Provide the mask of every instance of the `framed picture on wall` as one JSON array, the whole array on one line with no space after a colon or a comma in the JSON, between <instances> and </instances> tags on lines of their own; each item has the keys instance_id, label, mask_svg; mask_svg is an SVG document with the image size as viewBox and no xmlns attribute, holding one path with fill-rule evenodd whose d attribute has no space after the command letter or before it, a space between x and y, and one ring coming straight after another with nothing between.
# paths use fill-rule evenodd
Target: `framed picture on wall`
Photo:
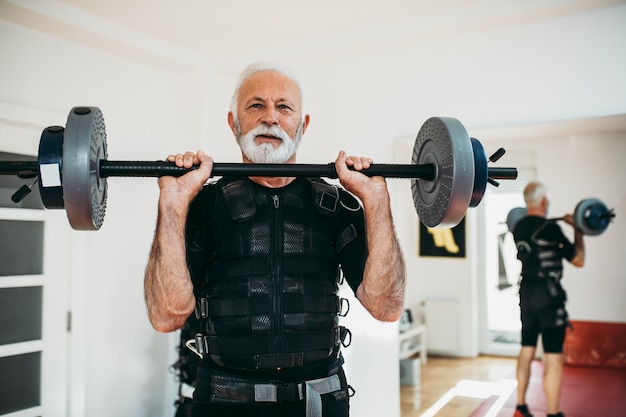
<instances>
[{"instance_id":1,"label":"framed picture on wall","mask_svg":"<svg viewBox=\"0 0 626 417\"><path fill-rule=\"evenodd\" d=\"M418 256L425 257L438 257L461 258L465 258L466 252L465 218L463 218L459 224L452 228L428 228L419 222Z\"/></svg>"}]
</instances>

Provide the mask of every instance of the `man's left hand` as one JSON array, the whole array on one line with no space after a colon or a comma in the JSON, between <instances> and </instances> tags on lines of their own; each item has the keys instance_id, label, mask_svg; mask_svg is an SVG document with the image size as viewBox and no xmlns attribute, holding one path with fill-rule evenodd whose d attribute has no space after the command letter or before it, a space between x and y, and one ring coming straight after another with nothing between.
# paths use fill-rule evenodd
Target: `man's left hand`
<instances>
[{"instance_id":1,"label":"man's left hand","mask_svg":"<svg viewBox=\"0 0 626 417\"><path fill-rule=\"evenodd\" d=\"M388 194L385 177L377 176L370 177L359 172L359 171L368 169L373 161L369 157L348 156L344 150L341 150L335 162L335 165L339 180L342 186L348 191L354 194L362 201L368 197L373 197L381 193Z\"/></svg>"}]
</instances>

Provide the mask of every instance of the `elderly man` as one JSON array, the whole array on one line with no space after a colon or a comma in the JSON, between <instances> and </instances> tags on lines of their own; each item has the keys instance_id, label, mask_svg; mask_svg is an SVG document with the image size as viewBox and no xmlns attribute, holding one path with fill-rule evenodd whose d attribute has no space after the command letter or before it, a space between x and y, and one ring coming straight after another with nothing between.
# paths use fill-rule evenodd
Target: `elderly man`
<instances>
[{"instance_id":1,"label":"elderly man","mask_svg":"<svg viewBox=\"0 0 626 417\"><path fill-rule=\"evenodd\" d=\"M340 347L349 332L337 323L347 304L337 296L339 285L344 278L364 307L379 321L397 321L404 308L405 266L394 230L386 181L381 177L368 177L358 171L368 168L372 160L339 152L335 165L342 188L316 178L292 177L225 177L207 184L214 163L211 157L201 151L168 156L168 160L185 167L199 166L181 177L161 177L158 182L160 189L157 226L145 276L145 295L149 318L156 331L169 332L181 328L193 311L202 323L193 343L202 356L193 397L192 416L320 416L348 416L350 391L343 371ZM275 64L257 63L244 69L234 93L227 120L238 142L244 163L295 163L298 146L311 120L304 112L301 87L293 75Z\"/></svg>"},{"instance_id":2,"label":"elderly man","mask_svg":"<svg viewBox=\"0 0 626 417\"><path fill-rule=\"evenodd\" d=\"M546 186L538 182L531 182L524 188L524 198L527 208L527 215L518 221L512 230L518 253L517 257L522 264L519 292L522 324L521 339L522 346L519 355L517 367L518 394L515 417L532 417L526 404L526 393L530 377L531 363L535 356L539 333L541 334L545 357L545 368L543 378L543 384L547 402L548 417L564 417L559 410L563 365L563 348L568 320L568 316L565 308L566 294L560 283L563 272L562 258L578 268L584 266L585 254L583 235L579 230L574 229L574 244L565 237L559 225L553 221L546 219L549 203ZM574 217L568 213L562 220L574 227Z\"/></svg>"}]
</instances>

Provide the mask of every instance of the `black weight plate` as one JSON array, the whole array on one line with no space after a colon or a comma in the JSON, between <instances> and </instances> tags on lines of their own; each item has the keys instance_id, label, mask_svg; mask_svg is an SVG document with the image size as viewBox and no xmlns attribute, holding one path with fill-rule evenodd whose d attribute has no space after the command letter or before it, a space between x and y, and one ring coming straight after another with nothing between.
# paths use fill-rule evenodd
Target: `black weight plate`
<instances>
[{"instance_id":1,"label":"black weight plate","mask_svg":"<svg viewBox=\"0 0 626 417\"><path fill-rule=\"evenodd\" d=\"M473 208L477 206L481 201L485 192L488 180L488 166L487 168L488 161L483 147L479 140L475 138L470 138L473 150L475 171L473 189L472 195L469 206Z\"/></svg>"},{"instance_id":2,"label":"black weight plate","mask_svg":"<svg viewBox=\"0 0 626 417\"><path fill-rule=\"evenodd\" d=\"M609 209L605 206L603 202L595 198L588 198L580 201L577 205L573 214L575 226L585 235L598 235L604 232L607 228L611 220Z\"/></svg>"},{"instance_id":3,"label":"black weight plate","mask_svg":"<svg viewBox=\"0 0 626 417\"><path fill-rule=\"evenodd\" d=\"M411 179L411 185L414 204L421 222L428 227L450 228L456 226L463 218L469 206L474 184L474 157L471 143L464 127L457 119L444 117L434 117L427 120L421 127L414 144L412 164L432 164L436 167L433 181L421 179Z\"/></svg>"},{"instance_id":4,"label":"black weight plate","mask_svg":"<svg viewBox=\"0 0 626 417\"><path fill-rule=\"evenodd\" d=\"M106 179L99 176L98 168L99 160L107 158L106 134L103 116L99 108L95 107L74 107L69 114L65 130L63 150L63 165L62 174L64 199L68 219L73 229L78 230L98 230L102 226L106 209L107 187Z\"/></svg>"},{"instance_id":5,"label":"black weight plate","mask_svg":"<svg viewBox=\"0 0 626 417\"><path fill-rule=\"evenodd\" d=\"M61 175L62 171L63 149L64 131L63 127L57 126L52 126L45 129L42 133L39 144L38 153L38 185L42 202L47 209L64 209L62 181Z\"/></svg>"}]
</instances>

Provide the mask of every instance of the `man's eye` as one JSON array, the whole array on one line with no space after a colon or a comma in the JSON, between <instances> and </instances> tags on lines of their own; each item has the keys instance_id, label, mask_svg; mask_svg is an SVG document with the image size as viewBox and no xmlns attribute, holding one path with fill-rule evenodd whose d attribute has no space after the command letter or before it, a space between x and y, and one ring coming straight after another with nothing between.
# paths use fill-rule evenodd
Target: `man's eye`
<instances>
[{"instance_id":1,"label":"man's eye","mask_svg":"<svg viewBox=\"0 0 626 417\"><path fill-rule=\"evenodd\" d=\"M279 107L277 108L287 110L292 110L288 105L282 104L277 106Z\"/></svg>"}]
</instances>

